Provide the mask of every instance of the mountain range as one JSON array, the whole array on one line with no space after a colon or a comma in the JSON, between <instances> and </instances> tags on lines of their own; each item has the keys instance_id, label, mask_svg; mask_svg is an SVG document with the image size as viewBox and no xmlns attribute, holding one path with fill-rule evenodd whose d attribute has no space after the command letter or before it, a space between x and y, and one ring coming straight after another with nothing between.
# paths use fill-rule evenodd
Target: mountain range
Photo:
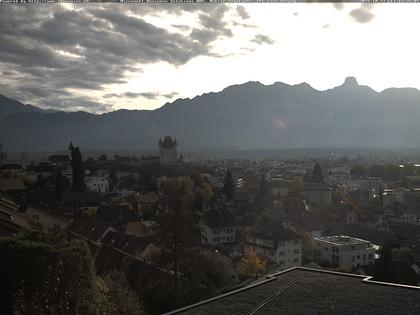
<instances>
[{"instance_id":1,"label":"mountain range","mask_svg":"<svg viewBox=\"0 0 420 315\"><path fill-rule=\"evenodd\" d=\"M359 85L355 78L349 76L342 85L325 91L318 91L306 83L291 85L279 82L269 85L253 82L230 86L217 93L209 93L189 99L179 99L154 110L120 110L98 115L84 112L66 112L45 110L0 96L0 132L4 147L8 150L63 150L71 140L83 149L94 150L124 150L129 149L156 150L159 138L168 135L176 137L180 147L185 150L314 148L327 147L353 148L360 147L395 148L420 147L420 91L413 88L391 88L378 92L367 86Z\"/></svg>"}]
</instances>

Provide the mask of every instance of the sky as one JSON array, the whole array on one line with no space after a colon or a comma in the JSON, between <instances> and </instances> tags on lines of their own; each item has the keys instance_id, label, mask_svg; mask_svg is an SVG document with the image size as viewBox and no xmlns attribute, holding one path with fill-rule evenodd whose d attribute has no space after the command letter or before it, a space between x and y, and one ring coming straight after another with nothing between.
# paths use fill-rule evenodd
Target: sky
<instances>
[{"instance_id":1,"label":"sky","mask_svg":"<svg viewBox=\"0 0 420 315\"><path fill-rule=\"evenodd\" d=\"M36 106L58 110L102 113L120 109L152 110L180 98L191 98L204 93L220 91L231 85L254 81L269 85L279 81L289 84L307 83L319 90L325 90L342 84L347 76L355 76L360 85L367 85L378 91L391 87L420 87L420 45L417 32L420 28L420 7L409 3L389 4L332 3L234 4L107 4L2 5L0 13L0 94Z\"/></svg>"}]
</instances>

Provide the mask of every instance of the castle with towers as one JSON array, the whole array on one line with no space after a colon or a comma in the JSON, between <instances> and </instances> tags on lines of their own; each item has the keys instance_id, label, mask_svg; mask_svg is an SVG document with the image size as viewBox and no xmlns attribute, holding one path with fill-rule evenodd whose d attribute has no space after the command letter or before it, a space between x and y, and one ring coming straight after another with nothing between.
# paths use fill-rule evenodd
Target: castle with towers
<instances>
[{"instance_id":1,"label":"castle with towers","mask_svg":"<svg viewBox=\"0 0 420 315\"><path fill-rule=\"evenodd\" d=\"M160 163L163 164L169 164L176 163L178 160L177 145L177 141L175 137L173 141L170 136L166 136L163 140L159 138L159 153Z\"/></svg>"}]
</instances>

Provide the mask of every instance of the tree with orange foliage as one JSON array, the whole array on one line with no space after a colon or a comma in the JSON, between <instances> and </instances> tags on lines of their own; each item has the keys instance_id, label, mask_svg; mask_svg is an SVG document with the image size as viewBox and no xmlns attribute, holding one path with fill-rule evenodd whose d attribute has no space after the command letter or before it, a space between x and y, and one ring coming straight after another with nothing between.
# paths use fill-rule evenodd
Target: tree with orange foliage
<instances>
[{"instance_id":1,"label":"tree with orange foliage","mask_svg":"<svg viewBox=\"0 0 420 315\"><path fill-rule=\"evenodd\" d=\"M240 273L241 277L248 278L254 277L257 278L258 274L263 272L266 266L266 261L258 256L256 253L255 249L251 248L246 249L242 262L240 269Z\"/></svg>"}]
</instances>

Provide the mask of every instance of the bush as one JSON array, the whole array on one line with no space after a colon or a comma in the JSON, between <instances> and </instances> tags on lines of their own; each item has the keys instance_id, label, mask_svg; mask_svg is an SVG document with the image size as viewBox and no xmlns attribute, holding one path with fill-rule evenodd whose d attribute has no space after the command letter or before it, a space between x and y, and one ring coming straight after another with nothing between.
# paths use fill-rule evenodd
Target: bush
<instances>
[{"instance_id":1,"label":"bush","mask_svg":"<svg viewBox=\"0 0 420 315\"><path fill-rule=\"evenodd\" d=\"M0 314L97 314L97 301L96 280L93 262L88 246L82 241L69 241L59 246L19 239L0 239L0 251L2 259L0 261L0 292Z\"/></svg>"}]
</instances>

